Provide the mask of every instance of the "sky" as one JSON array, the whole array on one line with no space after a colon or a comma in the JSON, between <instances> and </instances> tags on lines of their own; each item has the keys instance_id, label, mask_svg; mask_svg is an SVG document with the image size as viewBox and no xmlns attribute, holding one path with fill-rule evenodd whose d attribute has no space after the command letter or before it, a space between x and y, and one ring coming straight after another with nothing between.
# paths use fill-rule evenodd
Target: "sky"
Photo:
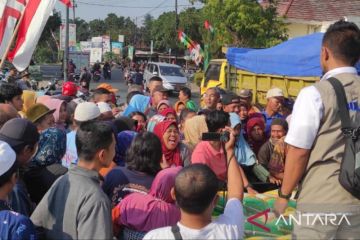
<instances>
[{"instance_id":1,"label":"sky","mask_svg":"<svg viewBox=\"0 0 360 240\"><path fill-rule=\"evenodd\" d=\"M87 21L95 19L102 19L106 18L107 14L111 13L115 13L119 16L130 17L135 21L137 18L137 24L141 26L144 16L148 13L157 18L161 13L175 10L175 0L75 0L77 7L75 10L75 16L86 20ZM178 0L178 11L183 10L192 6L188 0ZM55 7L56 11L61 11L62 18L65 18L65 7L62 3L57 3ZM73 16L73 12L71 8L70 14L70 18L74 17ZM194 7L201 7L201 4L197 3Z\"/></svg>"}]
</instances>

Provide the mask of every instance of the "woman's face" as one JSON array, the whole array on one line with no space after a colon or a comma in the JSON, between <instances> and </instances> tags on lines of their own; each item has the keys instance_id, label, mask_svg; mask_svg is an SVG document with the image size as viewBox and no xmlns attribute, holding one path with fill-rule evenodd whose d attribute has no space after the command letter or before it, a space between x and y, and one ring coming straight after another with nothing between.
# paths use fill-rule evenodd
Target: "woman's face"
<instances>
[{"instance_id":1,"label":"woman's face","mask_svg":"<svg viewBox=\"0 0 360 240\"><path fill-rule=\"evenodd\" d=\"M139 128L137 129L144 129L146 124L145 119L144 120L143 116L139 115L135 115L131 118L134 120L138 122L138 126Z\"/></svg>"},{"instance_id":2,"label":"woman's face","mask_svg":"<svg viewBox=\"0 0 360 240\"><path fill-rule=\"evenodd\" d=\"M55 122L55 118L54 118L53 114L46 114L48 115L44 116L42 120L38 123L37 127L40 132L45 130L54 126Z\"/></svg>"},{"instance_id":3,"label":"woman's face","mask_svg":"<svg viewBox=\"0 0 360 240\"><path fill-rule=\"evenodd\" d=\"M185 109L185 105L184 104L179 104L178 107L177 111L178 109L177 113L180 114L183 109Z\"/></svg>"},{"instance_id":4,"label":"woman's face","mask_svg":"<svg viewBox=\"0 0 360 240\"><path fill-rule=\"evenodd\" d=\"M172 113L168 113L166 116L166 118L167 120L176 122L177 120L176 116Z\"/></svg>"},{"instance_id":5,"label":"woman's face","mask_svg":"<svg viewBox=\"0 0 360 240\"><path fill-rule=\"evenodd\" d=\"M169 107L165 104L161 104L158 109L158 112L160 112L166 109L167 108Z\"/></svg>"},{"instance_id":6,"label":"woman's face","mask_svg":"<svg viewBox=\"0 0 360 240\"><path fill-rule=\"evenodd\" d=\"M240 106L240 110L239 115L241 120L244 120L248 118L248 109L244 106Z\"/></svg>"},{"instance_id":7,"label":"woman's face","mask_svg":"<svg viewBox=\"0 0 360 240\"><path fill-rule=\"evenodd\" d=\"M258 141L262 141L264 137L264 133L262 129L257 125L255 125L252 130L251 132L251 136L253 140Z\"/></svg>"},{"instance_id":8,"label":"woman's face","mask_svg":"<svg viewBox=\"0 0 360 240\"><path fill-rule=\"evenodd\" d=\"M165 145L167 149L172 150L173 150L178 146L179 140L179 132L175 125L171 125L165 132L163 136L163 140Z\"/></svg>"},{"instance_id":9,"label":"woman's face","mask_svg":"<svg viewBox=\"0 0 360 240\"><path fill-rule=\"evenodd\" d=\"M59 118L59 122L61 123L65 123L67 118L66 103L62 103L61 108L60 106Z\"/></svg>"}]
</instances>

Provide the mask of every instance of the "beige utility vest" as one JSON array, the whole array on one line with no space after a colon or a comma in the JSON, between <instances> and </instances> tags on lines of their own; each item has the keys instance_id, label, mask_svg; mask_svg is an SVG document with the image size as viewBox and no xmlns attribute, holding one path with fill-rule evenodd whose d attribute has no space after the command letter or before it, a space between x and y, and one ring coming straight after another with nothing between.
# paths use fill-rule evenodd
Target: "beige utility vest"
<instances>
[{"instance_id":1,"label":"beige utility vest","mask_svg":"<svg viewBox=\"0 0 360 240\"><path fill-rule=\"evenodd\" d=\"M312 149L307 167L306 174L300 186L297 209L302 212L317 213L349 213L360 214L360 201L347 192L340 184L338 178L342 159L345 147L345 141L341 131L341 124L335 92L332 86L328 81L324 80L314 85L320 93L324 108L324 114ZM355 106L360 106L360 77L353 74L344 73L335 76L344 86L348 102ZM359 109L350 109L350 116L353 127L360 125L360 114Z\"/></svg>"}]
</instances>

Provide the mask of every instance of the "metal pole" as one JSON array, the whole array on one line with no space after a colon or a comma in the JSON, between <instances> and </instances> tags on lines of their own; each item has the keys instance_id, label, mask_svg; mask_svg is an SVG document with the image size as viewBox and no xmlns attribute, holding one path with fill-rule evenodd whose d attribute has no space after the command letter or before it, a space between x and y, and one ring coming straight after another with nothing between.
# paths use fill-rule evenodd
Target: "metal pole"
<instances>
[{"instance_id":1,"label":"metal pole","mask_svg":"<svg viewBox=\"0 0 360 240\"><path fill-rule=\"evenodd\" d=\"M68 81L68 73L69 49L69 9L66 5L66 11L65 28L65 41L64 58L64 80L65 82Z\"/></svg>"},{"instance_id":2,"label":"metal pole","mask_svg":"<svg viewBox=\"0 0 360 240\"><path fill-rule=\"evenodd\" d=\"M178 10L178 2L179 1L175 0L175 33L177 36L177 33L179 25ZM175 48L175 63L177 63L177 51Z\"/></svg>"},{"instance_id":3,"label":"metal pole","mask_svg":"<svg viewBox=\"0 0 360 240\"><path fill-rule=\"evenodd\" d=\"M73 0L73 22L75 25L75 6L76 8L75 0Z\"/></svg>"}]
</instances>

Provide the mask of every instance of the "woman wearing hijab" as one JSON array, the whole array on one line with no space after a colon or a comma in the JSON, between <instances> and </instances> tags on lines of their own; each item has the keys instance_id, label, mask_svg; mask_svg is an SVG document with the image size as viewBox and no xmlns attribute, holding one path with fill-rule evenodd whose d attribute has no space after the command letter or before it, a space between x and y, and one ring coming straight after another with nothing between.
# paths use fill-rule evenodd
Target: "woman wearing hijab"
<instances>
[{"instance_id":1,"label":"woman wearing hijab","mask_svg":"<svg viewBox=\"0 0 360 240\"><path fill-rule=\"evenodd\" d=\"M23 109L19 113L23 119L24 118L26 117L26 111L32 106L36 103L36 93L33 91L27 90L23 90L22 98L23 102Z\"/></svg>"},{"instance_id":2,"label":"woman wearing hijab","mask_svg":"<svg viewBox=\"0 0 360 240\"><path fill-rule=\"evenodd\" d=\"M177 115L174 109L169 107L159 112L160 114L161 115L165 117L167 119L165 120L175 121L176 123L177 119Z\"/></svg>"},{"instance_id":3,"label":"woman wearing hijab","mask_svg":"<svg viewBox=\"0 0 360 240\"><path fill-rule=\"evenodd\" d=\"M168 108L172 106L171 105L169 101L167 100L161 100L158 104L156 109L157 109L158 112L164 111L163 110Z\"/></svg>"},{"instance_id":4,"label":"woman wearing hijab","mask_svg":"<svg viewBox=\"0 0 360 240\"><path fill-rule=\"evenodd\" d=\"M186 109L186 105L185 103L181 101L177 101L174 106L174 108L177 114L177 116L180 116L181 112L185 109Z\"/></svg>"},{"instance_id":5,"label":"woman wearing hijab","mask_svg":"<svg viewBox=\"0 0 360 240\"><path fill-rule=\"evenodd\" d=\"M125 166L125 162L126 152L127 150L130 146L134 138L136 137L137 133L138 132L126 130L121 132L117 135L117 140L116 149L115 162L117 166Z\"/></svg>"},{"instance_id":6,"label":"woman wearing hijab","mask_svg":"<svg viewBox=\"0 0 360 240\"><path fill-rule=\"evenodd\" d=\"M128 236L134 232L136 233L140 239L148 231L158 228L175 225L180 220L180 211L171 195L171 190L175 184L175 177L181 169L181 167L177 167L175 168L170 168L160 171L156 176L153 182L149 193L145 195L140 193L133 193L129 195L113 209L113 221L115 229L123 228L123 239L135 239Z\"/></svg>"},{"instance_id":7,"label":"woman wearing hijab","mask_svg":"<svg viewBox=\"0 0 360 240\"><path fill-rule=\"evenodd\" d=\"M257 155L262 145L266 142L265 131L265 123L263 118L261 117L253 117L248 120L246 127L247 131L247 140L249 145L255 154Z\"/></svg>"},{"instance_id":8,"label":"woman wearing hijab","mask_svg":"<svg viewBox=\"0 0 360 240\"><path fill-rule=\"evenodd\" d=\"M55 128L48 128L41 133L37 152L31 161L29 165L29 170L25 174L25 181L27 185L28 190L32 200L36 203L40 202L40 201L47 191L51 186L55 180L66 173L68 169L61 165L61 160L64 155L66 151L66 135L65 131Z\"/></svg>"},{"instance_id":9,"label":"woman wearing hijab","mask_svg":"<svg viewBox=\"0 0 360 240\"><path fill-rule=\"evenodd\" d=\"M205 115L199 115L191 118L185 121L184 128L184 133L185 139L184 143L191 149L193 150L195 147L201 140L202 133L208 132L207 124L206 123L205 119Z\"/></svg>"},{"instance_id":10,"label":"woman wearing hijab","mask_svg":"<svg viewBox=\"0 0 360 240\"><path fill-rule=\"evenodd\" d=\"M53 114L55 121L55 127L60 129L65 130L65 127L67 116L66 102L62 100L49 98L51 99L47 99L42 103L50 109L55 109L55 111Z\"/></svg>"},{"instance_id":11,"label":"woman wearing hijab","mask_svg":"<svg viewBox=\"0 0 360 240\"><path fill-rule=\"evenodd\" d=\"M166 120L159 123L155 126L154 131L155 135L157 135L161 142L163 155L162 160L160 164L162 169L175 166L182 166L190 164L191 154L189 150L186 145L180 142L179 130L177 124L173 121Z\"/></svg>"},{"instance_id":12,"label":"woman wearing hijab","mask_svg":"<svg viewBox=\"0 0 360 240\"><path fill-rule=\"evenodd\" d=\"M123 116L127 116L126 117L133 112L137 111L142 112L144 113L147 109L149 106L150 101L150 97L148 96L140 95L136 95L132 97L129 104L123 113Z\"/></svg>"}]
</instances>

